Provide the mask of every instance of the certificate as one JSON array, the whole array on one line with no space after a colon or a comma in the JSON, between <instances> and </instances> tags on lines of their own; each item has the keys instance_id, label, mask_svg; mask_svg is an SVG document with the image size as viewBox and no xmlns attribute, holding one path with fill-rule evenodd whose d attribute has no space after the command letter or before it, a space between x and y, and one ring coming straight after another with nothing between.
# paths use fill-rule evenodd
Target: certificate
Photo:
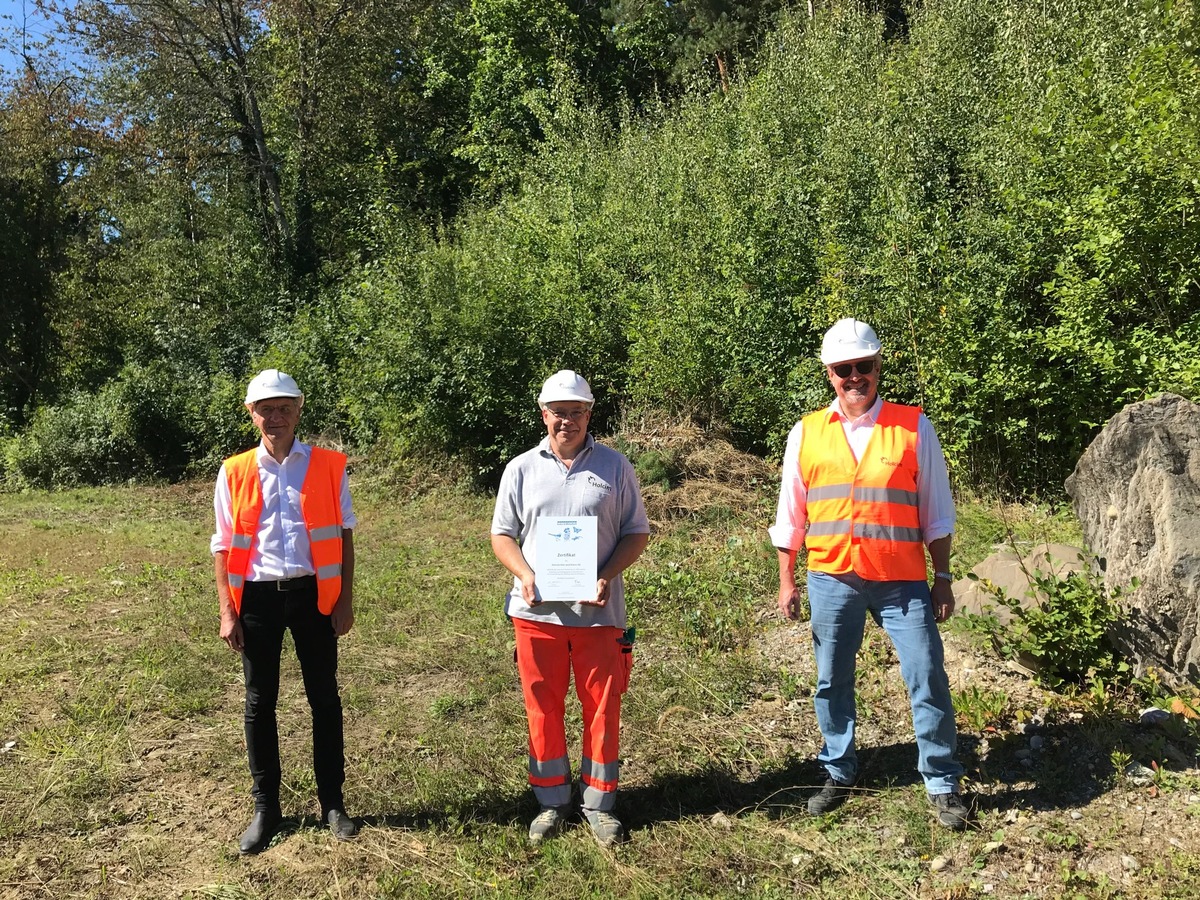
<instances>
[{"instance_id":1,"label":"certificate","mask_svg":"<svg viewBox=\"0 0 1200 900\"><path fill-rule=\"evenodd\" d=\"M541 600L574 603L595 600L598 569L597 554L597 518L593 516L567 517L539 516L536 525L535 583Z\"/></svg>"}]
</instances>

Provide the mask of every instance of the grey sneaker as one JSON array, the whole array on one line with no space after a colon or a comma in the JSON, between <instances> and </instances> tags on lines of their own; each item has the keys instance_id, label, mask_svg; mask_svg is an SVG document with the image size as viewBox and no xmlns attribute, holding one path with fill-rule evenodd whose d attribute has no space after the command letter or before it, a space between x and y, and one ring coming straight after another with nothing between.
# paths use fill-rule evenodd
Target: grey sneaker
<instances>
[{"instance_id":1,"label":"grey sneaker","mask_svg":"<svg viewBox=\"0 0 1200 900\"><path fill-rule=\"evenodd\" d=\"M544 807L532 822L529 831L529 839L532 844L538 844L545 839L552 837L562 832L566 826L566 816L569 808L563 807Z\"/></svg>"},{"instance_id":2,"label":"grey sneaker","mask_svg":"<svg viewBox=\"0 0 1200 900\"><path fill-rule=\"evenodd\" d=\"M591 828L597 843L602 847L609 847L624 842L625 834L622 824L613 814L603 811L584 809L583 813Z\"/></svg>"},{"instance_id":3,"label":"grey sneaker","mask_svg":"<svg viewBox=\"0 0 1200 900\"><path fill-rule=\"evenodd\" d=\"M813 816L821 816L841 806L850 795L853 787L853 783L846 783L829 776L826 781L824 786L810 797L807 805L808 813Z\"/></svg>"},{"instance_id":4,"label":"grey sneaker","mask_svg":"<svg viewBox=\"0 0 1200 900\"><path fill-rule=\"evenodd\" d=\"M969 810L958 792L929 795L929 800L936 810L939 824L948 829L958 831L965 829L969 816Z\"/></svg>"}]
</instances>

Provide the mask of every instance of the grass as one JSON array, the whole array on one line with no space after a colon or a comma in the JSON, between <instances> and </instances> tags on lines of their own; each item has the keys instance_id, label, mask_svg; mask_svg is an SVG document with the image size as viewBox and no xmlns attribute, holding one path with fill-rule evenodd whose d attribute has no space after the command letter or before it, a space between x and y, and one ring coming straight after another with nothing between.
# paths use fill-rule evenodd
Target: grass
<instances>
[{"instance_id":1,"label":"grass","mask_svg":"<svg viewBox=\"0 0 1200 900\"><path fill-rule=\"evenodd\" d=\"M308 751L308 712L294 658L286 651L280 708L287 829L264 855L242 860L233 846L250 813L240 718L241 666L219 641L207 543L211 511L207 484L0 496L0 746L16 742L0 754L0 897L286 898L293 897L923 897L1012 896L1178 896L1200 870L1194 843L1145 845L1122 811L1077 822L1067 810L1145 795L1146 788L1124 783L1111 760L1147 759L1189 736L1147 735L1123 725L1121 697L1054 699L1035 767L1018 763L1019 735L995 735L986 761L977 755L982 729L1028 719L1022 700L991 686L960 692L964 751L980 793L978 828L958 836L934 828L913 767L914 750L894 654L880 633L869 630L861 661L863 787L842 811L814 820L803 811L807 790L820 779L811 759L820 745L809 703L812 674L806 627L775 619L775 554L766 541L767 503L661 529L629 577L631 612L638 630L634 679L623 710L622 812L633 840L613 854L597 849L581 823L537 852L523 838L534 807L525 782L525 724L502 597L508 580L487 546L491 499L450 489L401 498L366 484L356 486L358 573L355 631L342 643L340 672L347 729L347 805L365 824L360 840L339 846L319 827ZM1071 535L1061 513L968 501L955 565L967 569L1007 530L1039 538ZM1153 786L1193 834L1200 831L1194 774L1166 770ZM1143 865L1132 879L1119 863L1122 852L1139 857ZM578 714L569 714L569 736L578 755ZM1089 763L1083 799L1068 800ZM940 855L953 862L935 875L929 865ZM1104 853L1119 862L1106 870L1094 864ZM983 850L1002 831L1004 849Z\"/></svg>"}]
</instances>

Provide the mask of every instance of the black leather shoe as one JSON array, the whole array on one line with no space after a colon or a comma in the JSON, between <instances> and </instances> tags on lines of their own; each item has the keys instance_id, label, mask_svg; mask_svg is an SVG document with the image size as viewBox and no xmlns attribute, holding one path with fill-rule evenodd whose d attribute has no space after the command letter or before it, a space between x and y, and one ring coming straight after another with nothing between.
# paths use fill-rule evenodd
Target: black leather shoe
<instances>
[{"instance_id":1,"label":"black leather shoe","mask_svg":"<svg viewBox=\"0 0 1200 900\"><path fill-rule=\"evenodd\" d=\"M853 783L841 782L830 775L821 789L809 797L807 807L809 814L813 816L821 816L835 809L844 803L852 791Z\"/></svg>"},{"instance_id":2,"label":"black leather shoe","mask_svg":"<svg viewBox=\"0 0 1200 900\"><path fill-rule=\"evenodd\" d=\"M282 819L281 812L273 810L256 810L250 824L241 837L239 845L241 854L254 854L260 852L266 848L277 829Z\"/></svg>"},{"instance_id":3,"label":"black leather shoe","mask_svg":"<svg viewBox=\"0 0 1200 900\"><path fill-rule=\"evenodd\" d=\"M341 808L335 808L328 811L324 817L335 839L343 841L349 840L356 836L358 829L354 821Z\"/></svg>"}]
</instances>

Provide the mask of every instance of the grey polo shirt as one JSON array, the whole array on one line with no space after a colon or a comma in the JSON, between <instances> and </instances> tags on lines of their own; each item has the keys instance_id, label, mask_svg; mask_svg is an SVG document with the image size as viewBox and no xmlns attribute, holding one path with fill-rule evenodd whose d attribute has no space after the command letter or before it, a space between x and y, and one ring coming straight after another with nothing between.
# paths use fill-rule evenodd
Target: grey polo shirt
<instances>
[{"instance_id":1,"label":"grey polo shirt","mask_svg":"<svg viewBox=\"0 0 1200 900\"><path fill-rule=\"evenodd\" d=\"M504 471L499 489L490 533L510 536L519 542L525 559L536 572L536 521L539 516L597 516L598 564L602 568L622 537L631 534L649 534L650 528L634 470L625 455L596 442L589 433L584 447L568 469L551 451L548 436L538 446L512 459ZM576 627L611 626L626 628L626 607L622 575L610 581L610 596L604 607L577 603L547 602L531 607L522 599L520 581L516 577L507 596L506 612L511 617Z\"/></svg>"}]
</instances>

